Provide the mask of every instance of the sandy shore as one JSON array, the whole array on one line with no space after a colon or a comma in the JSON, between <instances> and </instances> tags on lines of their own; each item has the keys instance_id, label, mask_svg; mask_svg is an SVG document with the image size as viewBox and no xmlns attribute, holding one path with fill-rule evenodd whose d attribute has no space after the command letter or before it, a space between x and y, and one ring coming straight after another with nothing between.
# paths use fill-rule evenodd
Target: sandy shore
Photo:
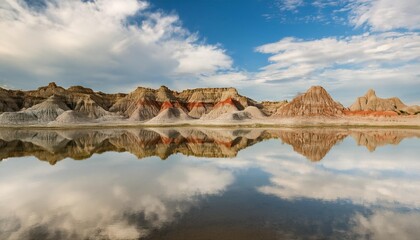
<instances>
[{"instance_id":1,"label":"sandy shore","mask_svg":"<svg viewBox=\"0 0 420 240\"><path fill-rule=\"evenodd\" d=\"M84 128L103 128L126 127L168 127L183 126L224 127L308 127L395 127L416 128L420 128L420 116L399 116L401 117L383 118L355 117L312 117L276 118L270 118L246 120L230 120L232 121L224 120L203 120L199 119L195 120L155 123L141 122L131 122L126 120L118 121L86 122L80 123L63 123L33 124L11 125L2 125L0 128Z\"/></svg>"}]
</instances>

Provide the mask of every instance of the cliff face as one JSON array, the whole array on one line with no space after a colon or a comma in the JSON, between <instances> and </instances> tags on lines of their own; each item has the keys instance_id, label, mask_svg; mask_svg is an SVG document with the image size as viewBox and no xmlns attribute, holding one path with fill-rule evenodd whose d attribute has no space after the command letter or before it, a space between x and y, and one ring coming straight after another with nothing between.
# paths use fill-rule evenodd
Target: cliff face
<instances>
[{"instance_id":1,"label":"cliff face","mask_svg":"<svg viewBox=\"0 0 420 240\"><path fill-rule=\"evenodd\" d=\"M262 111L267 115L271 115L277 112L283 105L287 104L287 101L265 101L261 102L262 107Z\"/></svg>"},{"instance_id":2,"label":"cliff face","mask_svg":"<svg viewBox=\"0 0 420 240\"><path fill-rule=\"evenodd\" d=\"M39 122L43 122L43 119L49 121L54 120L49 113L56 111L60 113L69 110L73 110L86 115L91 118L98 118L107 115L110 107L120 98L124 97L126 94L113 94L95 93L92 89L76 86L65 89L53 83L51 83L47 86L38 88L37 90L27 91L17 91L0 89L0 112L16 112L21 111L16 115L11 113L7 113L7 118L11 120L16 117L22 119L30 118L31 113L37 112L35 121ZM39 111L39 108L48 110L43 111Z\"/></svg>"},{"instance_id":3,"label":"cliff face","mask_svg":"<svg viewBox=\"0 0 420 240\"><path fill-rule=\"evenodd\" d=\"M26 123L44 122L39 119L45 119L54 120L55 118L47 116L34 115L32 111L27 110L46 101L51 97L55 96L57 104L50 107L50 111L54 111L54 106L59 113L70 111L59 118L57 122L72 122L79 120L106 118L117 115L126 118L130 121L147 121L153 119L155 123L165 122L169 122L173 120L180 120L197 119L207 115L214 119L227 112L242 110L249 106L262 106L253 100L239 94L235 88L202 88L185 90L181 92L173 91L168 88L163 86L158 89L139 87L134 91L128 94L107 94L100 92L95 92L91 89L80 86L73 86L67 89L56 85L55 83L51 83L47 86L38 88L37 90L27 91L17 91L0 89L0 113L7 112L0 117L0 121L10 124L19 122Z\"/></svg>"},{"instance_id":4,"label":"cliff face","mask_svg":"<svg viewBox=\"0 0 420 240\"><path fill-rule=\"evenodd\" d=\"M345 109L342 105L334 101L325 89L320 86L313 86L305 93L295 98L290 102L285 104L279 108L273 115L278 116L288 117L305 116L338 116L342 114Z\"/></svg>"},{"instance_id":5,"label":"cliff face","mask_svg":"<svg viewBox=\"0 0 420 240\"><path fill-rule=\"evenodd\" d=\"M190 89L179 92L171 90L165 86L155 89L140 87L128 94L108 94L100 92L96 92L91 89L80 86L65 88L58 86L53 82L47 86L41 87L36 90L26 91L0 89L0 124L25 124L50 123L59 124L63 123L98 122L114 120L122 120L134 122L149 122L157 124L197 119L224 122L244 121L262 119L272 116L274 118L305 117L322 116L326 117L347 116L367 116L371 117L394 116L401 114L416 114L420 112L420 106L408 107L397 98L383 99L377 97L372 89L365 96L358 98L348 111L341 104L333 100L324 88L317 86L312 87L305 93L295 98L290 102L284 101L259 103L238 93L235 88L204 88Z\"/></svg>"}]
</instances>

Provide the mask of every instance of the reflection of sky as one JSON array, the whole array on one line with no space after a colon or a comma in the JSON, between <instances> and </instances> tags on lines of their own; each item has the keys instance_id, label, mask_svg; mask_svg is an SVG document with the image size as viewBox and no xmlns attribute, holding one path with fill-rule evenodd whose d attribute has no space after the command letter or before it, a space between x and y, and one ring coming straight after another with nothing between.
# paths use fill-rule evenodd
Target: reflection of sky
<instances>
[{"instance_id":1,"label":"reflection of sky","mask_svg":"<svg viewBox=\"0 0 420 240\"><path fill-rule=\"evenodd\" d=\"M419 172L420 168L416 146L419 140L407 139L398 146L387 146L379 148L373 153L362 147L354 147L354 142L348 138L343 143L336 145L320 163L310 163L302 157L282 147L277 153L266 152L257 156L259 166L271 175L271 184L260 188L261 192L278 196L282 198L292 199L301 197L332 201L342 199L350 200L355 203L370 204L398 204L410 207L420 207L420 176Z\"/></svg>"},{"instance_id":2,"label":"reflection of sky","mask_svg":"<svg viewBox=\"0 0 420 240\"><path fill-rule=\"evenodd\" d=\"M21 239L33 234L49 233L49 238L54 238L59 231L61 238L69 238L91 236L127 239L145 236L153 230L175 222L181 216L189 212L191 208L200 204L204 198L215 196L225 196L230 190L229 186L238 181L242 182L242 187L250 184L242 174L255 170L269 180L255 186L255 195L272 196L280 200L298 201L302 199L312 199L323 202L338 202L342 200L371 209L370 215L355 212L351 220L353 231L361 236L369 236L373 239L390 239L399 235L403 239L408 239L420 233L414 223L420 220L419 208L420 204L420 163L418 159L418 139L407 139L397 146L390 145L377 148L372 154L365 147L357 147L353 139L347 137L343 142L335 146L322 161L314 163L293 151L291 145L281 144L281 140L269 140L243 150L234 159L207 159L174 155L164 161L154 157L138 160L129 153L107 153L96 155L86 161L75 161L68 159L53 167L31 157L11 159L0 164L0 230L0 238ZM135 224L129 218L134 216L137 220ZM397 218L399 226L393 226ZM402 212L396 209L406 209Z\"/></svg>"},{"instance_id":3,"label":"reflection of sky","mask_svg":"<svg viewBox=\"0 0 420 240\"><path fill-rule=\"evenodd\" d=\"M15 159L3 163L0 168L0 208L2 229L7 229L3 234L2 239L15 230L20 229L10 235L11 239L18 239L28 234L27 230L43 227L59 230L66 236L73 234L80 234L79 238L93 235L96 231L99 236L109 236L113 238L130 238L147 234L148 229L139 229L129 224L124 217L124 213L141 213L146 226L151 229L160 227L165 223L173 221L175 216L184 212L197 201L198 197L210 194L220 194L233 180L232 174L228 171L219 169L214 166L206 166L206 162L182 158L163 162L155 158L138 161L129 154L108 153L101 155L96 155L87 161L65 161L58 166L49 167L33 158ZM15 224L11 221L6 223L4 218L15 219Z\"/></svg>"}]
</instances>

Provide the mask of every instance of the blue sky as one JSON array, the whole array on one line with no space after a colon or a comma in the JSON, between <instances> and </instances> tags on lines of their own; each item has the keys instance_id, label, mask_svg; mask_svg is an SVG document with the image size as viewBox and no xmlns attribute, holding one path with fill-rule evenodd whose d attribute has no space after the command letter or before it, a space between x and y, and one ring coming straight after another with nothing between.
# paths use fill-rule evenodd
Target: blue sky
<instances>
[{"instance_id":1,"label":"blue sky","mask_svg":"<svg viewBox=\"0 0 420 240\"><path fill-rule=\"evenodd\" d=\"M343 3L336 6L327 6L321 9L310 4L306 4L294 11L281 11L281 1L255 0L250 0L246 1L240 0L203 0L199 1L189 0L179 1L157 0L150 1L153 9L162 9L168 12L174 11L180 18L184 26L191 31L198 32L209 44L221 44L226 49L228 54L234 58L234 63L237 67L246 69L251 71L255 71L267 64L267 57L254 51L254 47L262 45L268 42L275 42L282 38L291 36L308 39L313 39L337 35L341 36L362 32L358 29L355 29L337 21L332 20L327 15L345 5ZM326 19L322 21L308 20L304 18L321 16ZM337 14L338 17L344 14Z\"/></svg>"},{"instance_id":2,"label":"blue sky","mask_svg":"<svg viewBox=\"0 0 420 240\"><path fill-rule=\"evenodd\" d=\"M410 104L420 104L419 90L420 86L420 6L416 0L402 0L397 2L392 0L316 0L312 1L298 0L199 0L172 1L168 0L103 0L89 1L67 0L3 0L0 4L0 86L13 89L33 89L53 81L63 86L82 85L106 92L129 92L139 85L156 88L163 84L175 90L199 87L236 87L241 93L257 100L276 100L289 99L313 85L323 85L334 98L347 106L370 88L374 88L380 97L398 96Z\"/></svg>"}]
</instances>

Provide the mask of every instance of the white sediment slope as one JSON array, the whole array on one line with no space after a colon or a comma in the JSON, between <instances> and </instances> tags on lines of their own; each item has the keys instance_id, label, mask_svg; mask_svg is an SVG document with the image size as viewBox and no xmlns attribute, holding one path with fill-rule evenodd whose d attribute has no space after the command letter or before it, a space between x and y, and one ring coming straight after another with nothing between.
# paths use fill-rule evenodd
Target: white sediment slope
<instances>
[{"instance_id":1,"label":"white sediment slope","mask_svg":"<svg viewBox=\"0 0 420 240\"><path fill-rule=\"evenodd\" d=\"M230 103L223 103L219 105L216 105L209 113L205 114L200 118L203 120L210 120L219 119L224 115L229 115L238 112L238 108L234 105Z\"/></svg>"},{"instance_id":2,"label":"white sediment slope","mask_svg":"<svg viewBox=\"0 0 420 240\"><path fill-rule=\"evenodd\" d=\"M184 122L192 119L189 115L179 108L170 107L161 111L157 116L146 122L149 124L158 124L169 123Z\"/></svg>"},{"instance_id":3,"label":"white sediment slope","mask_svg":"<svg viewBox=\"0 0 420 240\"><path fill-rule=\"evenodd\" d=\"M0 122L3 123L15 124L46 123L53 121L60 115L66 111L70 110L68 106L63 103L60 99L53 95L45 101L30 108L19 112L7 112L0 115Z\"/></svg>"},{"instance_id":4,"label":"white sediment slope","mask_svg":"<svg viewBox=\"0 0 420 240\"><path fill-rule=\"evenodd\" d=\"M159 113L159 108L153 105L139 105L132 113L129 118L129 121L145 121L151 119Z\"/></svg>"},{"instance_id":5,"label":"white sediment slope","mask_svg":"<svg viewBox=\"0 0 420 240\"><path fill-rule=\"evenodd\" d=\"M219 122L227 121L228 122L237 122L255 120L262 120L262 121L268 117L261 111L261 110L254 106L248 106L248 107L241 111L238 110L225 113L221 115L214 119L212 120Z\"/></svg>"},{"instance_id":6,"label":"white sediment slope","mask_svg":"<svg viewBox=\"0 0 420 240\"><path fill-rule=\"evenodd\" d=\"M72 110L69 110L64 112L60 115L52 122L49 124L63 124L67 123L69 124L74 123L89 122L90 120L88 116L86 114Z\"/></svg>"}]
</instances>

